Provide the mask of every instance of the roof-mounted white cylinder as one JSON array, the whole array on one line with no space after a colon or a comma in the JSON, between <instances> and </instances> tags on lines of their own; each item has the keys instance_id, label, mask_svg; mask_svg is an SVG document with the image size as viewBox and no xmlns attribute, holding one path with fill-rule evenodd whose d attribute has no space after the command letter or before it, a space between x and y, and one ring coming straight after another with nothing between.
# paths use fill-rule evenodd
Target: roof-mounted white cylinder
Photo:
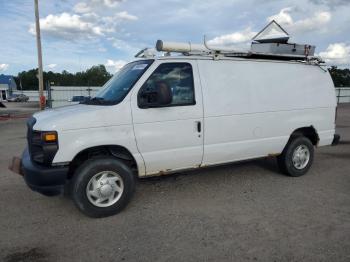
<instances>
[{"instance_id":1,"label":"roof-mounted white cylinder","mask_svg":"<svg viewBox=\"0 0 350 262\"><path fill-rule=\"evenodd\" d=\"M200 44L193 44L189 42L182 43L180 42L165 42L161 40L158 40L156 44L156 50L158 51L171 52L183 52L181 53L190 52L206 52L210 51L204 45Z\"/></svg>"}]
</instances>

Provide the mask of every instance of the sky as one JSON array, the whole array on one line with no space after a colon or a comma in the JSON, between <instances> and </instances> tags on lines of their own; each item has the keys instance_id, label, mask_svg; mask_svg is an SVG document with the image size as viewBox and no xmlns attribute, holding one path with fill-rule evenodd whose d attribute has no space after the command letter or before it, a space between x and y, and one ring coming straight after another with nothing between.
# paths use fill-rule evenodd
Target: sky
<instances>
[{"instance_id":1,"label":"sky","mask_svg":"<svg viewBox=\"0 0 350 262\"><path fill-rule=\"evenodd\" d=\"M157 40L174 41L201 43L205 34L210 44L235 48L249 48L252 37L274 18L291 36L290 42L316 45L316 54L321 56L328 64L343 67L350 67L350 0L182 0L39 0L41 33L42 41L44 70L58 72L65 70L72 72L81 71L98 64L104 64L111 73L116 72L140 50L146 47L154 47ZM34 0L0 0L0 74L14 74L37 67L37 57L34 21Z\"/></svg>"}]
</instances>

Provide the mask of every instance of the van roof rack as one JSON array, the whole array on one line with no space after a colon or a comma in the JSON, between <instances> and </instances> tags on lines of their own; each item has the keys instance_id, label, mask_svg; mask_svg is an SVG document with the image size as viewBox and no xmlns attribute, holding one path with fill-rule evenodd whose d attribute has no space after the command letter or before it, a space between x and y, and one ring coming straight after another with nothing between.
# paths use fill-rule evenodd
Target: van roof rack
<instances>
[{"instance_id":1,"label":"van roof rack","mask_svg":"<svg viewBox=\"0 0 350 262\"><path fill-rule=\"evenodd\" d=\"M296 61L314 64L325 63L319 56L314 56L315 46L304 44L288 43L289 35L276 21L272 20L269 24L262 29L257 35L252 38L251 50L236 50L225 47L211 47L204 36L203 44L196 44L189 42L166 42L161 40L157 40L155 49L159 52L165 52L165 56L169 56L173 53L179 53L183 55L189 56L193 55L200 56L212 57L217 60L223 57L235 57L257 59L279 60L288 61ZM149 52L150 49L143 49L134 57L155 57L154 49L151 50L154 52Z\"/></svg>"},{"instance_id":2,"label":"van roof rack","mask_svg":"<svg viewBox=\"0 0 350 262\"><path fill-rule=\"evenodd\" d=\"M165 52L165 56L169 56L173 53L179 53L188 56L194 55L199 56L213 57L213 59L218 60L223 57L236 57L243 58L291 61L297 61L312 64L319 64L324 63L321 57L314 56L315 46L304 44L288 43L289 35L276 21L272 20L269 24L262 29L257 35L252 38L251 50L235 50L225 47L211 47L204 36L203 44L196 44L189 42L166 42L161 40L157 40L155 49L146 48L142 50L135 55L136 58L151 58L156 56L156 51L161 52Z\"/></svg>"},{"instance_id":3,"label":"van roof rack","mask_svg":"<svg viewBox=\"0 0 350 262\"><path fill-rule=\"evenodd\" d=\"M265 50L258 52L253 49L248 51L242 50L233 50L226 48L222 48L210 47L204 36L204 44L194 44L190 42L167 42L160 40L157 41L156 46L156 50L160 52L164 52L168 57L172 53L179 53L188 56L208 56L212 57L217 60L223 57L237 57L242 58L261 59L274 60L293 61L297 61L320 64L325 62L321 58L317 56L309 55L309 49L313 47L309 45L302 45L292 44L288 43L283 45L291 46L291 48L294 48L302 46L305 52L304 54L282 53L269 52L265 52ZM270 45L281 46L281 43L261 43L261 45ZM260 43L252 43L252 46L256 45L260 45Z\"/></svg>"}]
</instances>

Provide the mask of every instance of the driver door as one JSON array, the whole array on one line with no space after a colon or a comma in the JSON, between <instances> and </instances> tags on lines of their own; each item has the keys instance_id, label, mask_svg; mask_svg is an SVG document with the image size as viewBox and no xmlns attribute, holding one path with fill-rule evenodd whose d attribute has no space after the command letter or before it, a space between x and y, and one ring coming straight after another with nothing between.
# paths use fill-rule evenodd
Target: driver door
<instances>
[{"instance_id":1,"label":"driver door","mask_svg":"<svg viewBox=\"0 0 350 262\"><path fill-rule=\"evenodd\" d=\"M138 149L144 160L147 175L176 170L198 167L202 163L203 153L203 111L202 96L196 61L184 62L165 62L159 60L154 62L148 73L144 81L140 81L134 90L131 98L131 102L134 130ZM172 92L172 98L170 104L162 105L152 104L152 106L144 108L140 103L141 96L144 91L152 89L155 85L160 83L166 86Z\"/></svg>"}]
</instances>

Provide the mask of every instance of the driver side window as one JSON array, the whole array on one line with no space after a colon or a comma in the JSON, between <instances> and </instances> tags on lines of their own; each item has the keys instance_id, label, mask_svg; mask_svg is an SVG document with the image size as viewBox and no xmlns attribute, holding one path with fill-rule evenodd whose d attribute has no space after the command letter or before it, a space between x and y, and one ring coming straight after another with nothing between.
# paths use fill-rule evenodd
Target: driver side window
<instances>
[{"instance_id":1,"label":"driver side window","mask_svg":"<svg viewBox=\"0 0 350 262\"><path fill-rule=\"evenodd\" d=\"M171 98L165 105L163 104L162 106L178 106L193 105L195 104L194 85L192 68L191 64L187 63L163 63L157 68L143 85L140 90L139 95L139 104L156 104L160 101L157 101L158 97L156 92L170 92ZM144 94L149 94L146 96L142 95Z\"/></svg>"}]
</instances>

